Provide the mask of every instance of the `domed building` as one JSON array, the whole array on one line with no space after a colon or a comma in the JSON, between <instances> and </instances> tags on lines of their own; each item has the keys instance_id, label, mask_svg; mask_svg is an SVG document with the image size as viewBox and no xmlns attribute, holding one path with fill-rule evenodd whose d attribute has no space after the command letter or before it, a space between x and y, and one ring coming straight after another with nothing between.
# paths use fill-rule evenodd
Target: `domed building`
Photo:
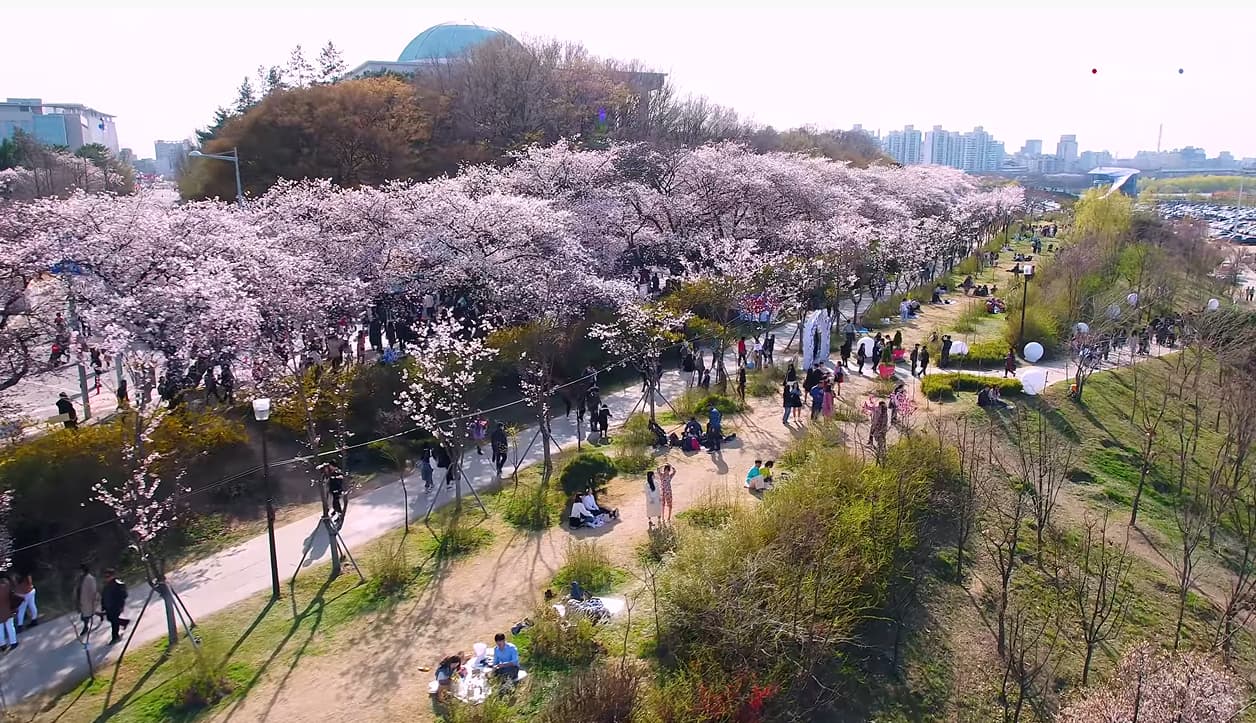
<instances>
[{"instance_id":1,"label":"domed building","mask_svg":"<svg viewBox=\"0 0 1256 723\"><path fill-rule=\"evenodd\" d=\"M512 43L517 42L512 36L500 29L471 24L443 23L428 28L417 35L407 44L395 61L368 61L347 72L346 76L351 78L387 72L411 75L423 67L444 63L467 53L479 45L500 38Z\"/></svg>"}]
</instances>

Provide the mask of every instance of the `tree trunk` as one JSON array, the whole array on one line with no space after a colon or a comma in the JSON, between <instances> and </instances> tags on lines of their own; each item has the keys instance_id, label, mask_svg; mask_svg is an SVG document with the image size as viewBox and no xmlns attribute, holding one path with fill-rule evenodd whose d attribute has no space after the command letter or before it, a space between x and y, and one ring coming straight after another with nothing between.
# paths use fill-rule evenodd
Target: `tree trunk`
<instances>
[{"instance_id":1,"label":"tree trunk","mask_svg":"<svg viewBox=\"0 0 1256 723\"><path fill-rule=\"evenodd\" d=\"M168 647L173 647L178 643L179 637L177 618L174 596L165 577L150 558L148 565L150 578L150 585L153 589L162 599L166 618Z\"/></svg>"},{"instance_id":2,"label":"tree trunk","mask_svg":"<svg viewBox=\"0 0 1256 723\"><path fill-rule=\"evenodd\" d=\"M331 578L335 579L341 574L342 570L340 552L335 525L331 521L330 516L324 514L323 519L324 528L328 538L329 552L331 567Z\"/></svg>"},{"instance_id":3,"label":"tree trunk","mask_svg":"<svg viewBox=\"0 0 1256 723\"><path fill-rule=\"evenodd\" d=\"M1081 684L1083 688L1088 685L1088 678L1093 656L1094 648L1094 643L1087 642L1082 673Z\"/></svg>"},{"instance_id":4,"label":"tree trunk","mask_svg":"<svg viewBox=\"0 0 1256 723\"><path fill-rule=\"evenodd\" d=\"M1140 475L1136 489L1136 493L1133 499L1129 526L1136 527L1137 516L1141 497L1148 474L1149 470L1149 466L1145 461L1140 467Z\"/></svg>"}]
</instances>

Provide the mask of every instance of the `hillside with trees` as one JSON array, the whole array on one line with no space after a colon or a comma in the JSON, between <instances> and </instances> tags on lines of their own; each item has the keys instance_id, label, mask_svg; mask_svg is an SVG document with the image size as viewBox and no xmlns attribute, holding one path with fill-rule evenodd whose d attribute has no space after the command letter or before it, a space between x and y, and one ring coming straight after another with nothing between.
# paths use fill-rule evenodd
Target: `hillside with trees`
<instances>
[{"instance_id":1,"label":"hillside with trees","mask_svg":"<svg viewBox=\"0 0 1256 723\"><path fill-rule=\"evenodd\" d=\"M589 149L605 148L609 143L643 141L659 147L692 146L727 140L741 141L758 152L791 151L844 161L859 167L887 161L875 140L863 133L800 128L782 132L745 121L734 111L699 96L680 96L671 83L648 95L648 108L640 108L641 96L631 88L630 72L644 70L639 64L597 58L579 44L547 40L524 43L503 39L486 42L463 55L409 77L397 76L341 80L344 64L332 43L325 46L314 67L296 47L285 66L260 67L255 79L244 79L232 108L220 108L210 127L196 134L206 153L240 150L242 181L247 195L261 195L279 179L327 178L346 187L403 179L423 180L457 172L462 165L481 163L509 163L512 155L533 144L549 145L563 138ZM229 164L193 163L179 183L184 198L235 198L234 170Z\"/></svg>"}]
</instances>

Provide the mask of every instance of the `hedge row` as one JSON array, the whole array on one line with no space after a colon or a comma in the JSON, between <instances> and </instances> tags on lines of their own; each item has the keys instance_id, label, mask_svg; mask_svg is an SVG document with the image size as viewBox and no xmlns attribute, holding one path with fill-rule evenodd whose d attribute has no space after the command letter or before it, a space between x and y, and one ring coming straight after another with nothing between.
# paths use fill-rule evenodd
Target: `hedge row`
<instances>
[{"instance_id":1,"label":"hedge row","mask_svg":"<svg viewBox=\"0 0 1256 723\"><path fill-rule=\"evenodd\" d=\"M957 391L969 391L976 392L989 385L997 389L1002 394L1018 394L1022 392L1022 385L1019 379L963 373L951 373L949 374L935 374L924 377L921 382L921 389L925 396L934 400L951 396Z\"/></svg>"}]
</instances>

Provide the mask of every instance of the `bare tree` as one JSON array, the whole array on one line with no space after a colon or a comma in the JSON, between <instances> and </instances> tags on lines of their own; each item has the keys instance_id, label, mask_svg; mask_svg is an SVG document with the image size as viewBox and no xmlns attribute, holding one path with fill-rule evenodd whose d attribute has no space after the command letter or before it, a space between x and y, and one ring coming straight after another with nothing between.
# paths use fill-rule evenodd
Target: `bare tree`
<instances>
[{"instance_id":1,"label":"bare tree","mask_svg":"<svg viewBox=\"0 0 1256 723\"><path fill-rule=\"evenodd\" d=\"M1000 699L1004 712L1003 723L1019 723L1024 710L1025 703L1035 694L1044 678L1048 678L1061 628L1057 605L1043 605L1041 610L1035 610L1025 605L1015 604L1010 614L1007 645L1000 688Z\"/></svg>"},{"instance_id":2,"label":"bare tree","mask_svg":"<svg viewBox=\"0 0 1256 723\"><path fill-rule=\"evenodd\" d=\"M998 457L1006 475L1027 486L1036 526L1036 562L1041 567L1045 531L1051 523L1051 518L1057 503L1059 493L1073 464L1077 447L1070 443L1051 427L1043 412L1019 410L1011 417L1010 426L1012 448L1008 455Z\"/></svg>"},{"instance_id":3,"label":"bare tree","mask_svg":"<svg viewBox=\"0 0 1256 723\"><path fill-rule=\"evenodd\" d=\"M1233 542L1230 584L1226 591L1216 643L1228 661L1231 652L1234 633L1246 625L1256 608L1256 485L1252 473L1251 445L1256 436L1256 387L1247 375L1233 385L1223 397L1226 436L1212 466L1209 478L1224 477L1221 485L1228 490L1225 508L1221 513L1228 522Z\"/></svg>"},{"instance_id":4,"label":"bare tree","mask_svg":"<svg viewBox=\"0 0 1256 723\"><path fill-rule=\"evenodd\" d=\"M991 480L993 428L988 422L974 420L965 415L954 420L950 437L957 455L959 464L959 474L950 489L950 510L954 527L954 538L956 555L955 574L957 580L962 579L966 551L979 516L981 500L989 494ZM937 417L939 426L939 444L943 438L941 426L945 424L942 417Z\"/></svg>"},{"instance_id":5,"label":"bare tree","mask_svg":"<svg viewBox=\"0 0 1256 723\"><path fill-rule=\"evenodd\" d=\"M982 536L985 548L991 557L999 577L999 587L997 591L996 612L998 650L1001 656L1006 652L1006 625L1012 578L1018 564L1019 539L1028 505L1028 495L1023 486L1015 482L1010 494L992 494L986 512Z\"/></svg>"},{"instance_id":6,"label":"bare tree","mask_svg":"<svg viewBox=\"0 0 1256 723\"><path fill-rule=\"evenodd\" d=\"M1122 545L1118 546L1108 539L1108 515L1106 511L1100 520L1088 515L1083 524L1084 531L1077 556L1068 562L1068 574L1071 581L1072 609L1085 649L1081 680L1083 686L1088 684L1093 655L1097 646L1117 636L1128 614L1133 595L1127 581L1133 560L1128 553L1128 530Z\"/></svg>"},{"instance_id":7,"label":"bare tree","mask_svg":"<svg viewBox=\"0 0 1256 723\"><path fill-rule=\"evenodd\" d=\"M1139 453L1139 478L1131 505L1130 526L1136 527L1141 498L1148 478L1157 457L1157 433L1168 409L1169 387L1166 378L1147 378L1151 375L1145 365L1134 364L1131 368L1131 390L1133 398L1133 408L1131 412L1131 420L1138 428L1141 434Z\"/></svg>"}]
</instances>

